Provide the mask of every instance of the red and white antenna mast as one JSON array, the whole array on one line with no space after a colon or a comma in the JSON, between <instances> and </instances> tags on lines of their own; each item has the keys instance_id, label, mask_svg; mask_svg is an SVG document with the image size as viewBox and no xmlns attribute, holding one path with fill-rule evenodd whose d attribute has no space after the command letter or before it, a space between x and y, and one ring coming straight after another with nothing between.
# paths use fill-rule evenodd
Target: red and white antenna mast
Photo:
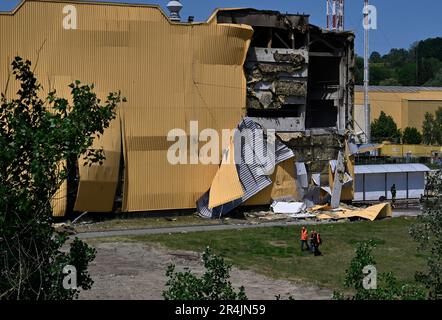
<instances>
[{"instance_id":1,"label":"red and white antenna mast","mask_svg":"<svg viewBox=\"0 0 442 320\"><path fill-rule=\"evenodd\" d=\"M326 4L327 26L327 30L336 31L343 31L344 29L344 0L326 0Z\"/></svg>"}]
</instances>

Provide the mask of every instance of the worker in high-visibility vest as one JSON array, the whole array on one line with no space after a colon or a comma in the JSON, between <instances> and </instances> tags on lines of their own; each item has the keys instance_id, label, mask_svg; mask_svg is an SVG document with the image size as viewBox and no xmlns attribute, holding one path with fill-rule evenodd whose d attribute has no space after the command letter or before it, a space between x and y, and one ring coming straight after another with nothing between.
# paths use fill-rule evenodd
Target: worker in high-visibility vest
<instances>
[{"instance_id":1,"label":"worker in high-visibility vest","mask_svg":"<svg viewBox=\"0 0 442 320\"><path fill-rule=\"evenodd\" d=\"M308 232L306 228L304 227L302 227L301 234L301 239L300 237L301 245L301 251L304 251L304 244L306 247L307 251L310 250L308 243Z\"/></svg>"}]
</instances>

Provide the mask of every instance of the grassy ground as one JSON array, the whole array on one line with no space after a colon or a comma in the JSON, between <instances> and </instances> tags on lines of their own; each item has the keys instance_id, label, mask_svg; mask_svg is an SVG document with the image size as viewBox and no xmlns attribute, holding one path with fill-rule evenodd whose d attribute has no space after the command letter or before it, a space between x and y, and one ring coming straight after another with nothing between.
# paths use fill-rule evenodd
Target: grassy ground
<instances>
[{"instance_id":1,"label":"grassy ground","mask_svg":"<svg viewBox=\"0 0 442 320\"><path fill-rule=\"evenodd\" d=\"M117 238L122 241L134 241L148 243L158 243L173 249L202 252L207 245L213 248L216 253L221 254L236 266L243 269L250 269L262 274L275 278L314 283L320 285L331 288L342 288L345 274L345 270L354 254L355 247L358 242L371 239L375 240L377 247L374 252L379 273L393 271L400 281L413 282L415 271L425 269L425 259L416 250L417 245L409 236L408 231L411 225L415 222L415 218L396 218L374 222L362 222L321 225L314 227L321 233L324 243L320 250L324 253L322 257L315 257L306 252L301 252L299 242L300 226L264 228L229 231L200 232L196 233L166 235L153 235L123 238Z\"/></svg>"}]
</instances>

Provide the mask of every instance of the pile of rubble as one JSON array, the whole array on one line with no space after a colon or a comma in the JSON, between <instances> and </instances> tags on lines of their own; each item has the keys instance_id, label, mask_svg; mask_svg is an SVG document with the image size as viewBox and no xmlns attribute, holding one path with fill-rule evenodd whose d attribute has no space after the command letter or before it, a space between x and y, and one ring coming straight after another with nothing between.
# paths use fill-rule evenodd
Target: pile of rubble
<instances>
[{"instance_id":1,"label":"pile of rubble","mask_svg":"<svg viewBox=\"0 0 442 320\"><path fill-rule=\"evenodd\" d=\"M301 202L281 202L275 201L271 206L271 211L258 211L245 213L245 216L249 219L257 219L260 221L273 221L296 220L309 220L322 221L327 220L334 221L359 219L373 221L392 217L392 209L390 203L383 203L364 208L362 207L357 207L344 204L340 204L339 208L333 209L328 205L319 205L309 208L307 208L306 204Z\"/></svg>"}]
</instances>

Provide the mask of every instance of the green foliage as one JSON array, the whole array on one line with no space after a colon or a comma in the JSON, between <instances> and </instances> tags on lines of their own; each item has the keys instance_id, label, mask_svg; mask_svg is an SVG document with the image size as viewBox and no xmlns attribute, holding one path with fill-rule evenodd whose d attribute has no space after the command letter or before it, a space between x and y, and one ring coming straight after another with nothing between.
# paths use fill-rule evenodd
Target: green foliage
<instances>
[{"instance_id":1,"label":"green foliage","mask_svg":"<svg viewBox=\"0 0 442 320\"><path fill-rule=\"evenodd\" d=\"M44 299L49 300L70 300L74 298L78 298L80 292L79 288L84 290L88 290L92 287L93 282L87 270L89 263L95 259L96 250L76 238L70 245L70 249L68 253L60 252L53 255L54 260L51 264L48 270L44 270L46 275L50 280L44 290ZM73 289L67 290L62 287L63 278L65 275L63 272L63 268L70 265L75 266L77 273L77 289ZM61 235L62 243L64 243L65 239L63 235Z\"/></svg>"},{"instance_id":2,"label":"green foliage","mask_svg":"<svg viewBox=\"0 0 442 320\"><path fill-rule=\"evenodd\" d=\"M104 157L102 150L91 150L95 134L103 134L104 130L115 117L115 110L121 99L119 93L111 93L103 106L93 91L93 86L83 85L78 81L71 83L72 105L65 99L58 98L55 91L50 92L44 100L40 97L42 88L31 70L31 62L17 57L12 61L12 74L20 86L15 98L9 100L2 92L0 103L0 201L0 299L71 299L78 296L79 289L88 289L93 283L87 272L88 263L94 259L95 251L78 240L72 242L68 251L61 250L67 239L64 234L55 234L52 225L52 211L51 200L69 173L66 165L67 159L77 159L81 154L89 165L103 161ZM78 289L65 290L62 286L63 268L68 264L76 267Z\"/></svg>"},{"instance_id":3,"label":"green foliage","mask_svg":"<svg viewBox=\"0 0 442 320\"><path fill-rule=\"evenodd\" d=\"M428 57L430 58L422 58L420 62L418 73L419 78L418 80L418 84L424 84L434 82L436 76L438 72L442 71L442 61L432 57Z\"/></svg>"},{"instance_id":4,"label":"green foliage","mask_svg":"<svg viewBox=\"0 0 442 320\"><path fill-rule=\"evenodd\" d=\"M393 49L387 54L382 56L376 51L371 54L370 59L370 81L372 85L382 85L391 86L395 85L410 86L442 86L442 38L431 38L415 43L408 50L404 49ZM363 85L363 59L360 57L356 57L356 68L355 72L356 84Z\"/></svg>"},{"instance_id":5,"label":"green foliage","mask_svg":"<svg viewBox=\"0 0 442 320\"><path fill-rule=\"evenodd\" d=\"M380 86L400 86L400 85L399 81L395 78L387 78L389 79L381 80L379 83Z\"/></svg>"},{"instance_id":6,"label":"green foliage","mask_svg":"<svg viewBox=\"0 0 442 320\"><path fill-rule=\"evenodd\" d=\"M442 170L429 175L427 183L427 189L433 196L424 199L424 214L418 217L418 223L411 228L410 233L413 238L418 242L420 251L427 253L427 266L428 268L426 272L418 272L416 275L416 280L422 283L429 291L429 295L431 299L442 299Z\"/></svg>"},{"instance_id":7,"label":"green foliage","mask_svg":"<svg viewBox=\"0 0 442 320\"><path fill-rule=\"evenodd\" d=\"M202 277L192 274L190 270L186 268L183 272L175 272L175 265L169 265L166 272L168 279L166 286L169 288L163 292L163 297L167 300L247 300L243 286L236 293L229 279L230 277L231 265L226 263L222 257L216 256L208 247L203 254L203 261L206 271Z\"/></svg>"},{"instance_id":8,"label":"green foliage","mask_svg":"<svg viewBox=\"0 0 442 320\"><path fill-rule=\"evenodd\" d=\"M404 144L414 144L418 145L422 143L423 139L422 135L416 128L412 127L408 127L404 129L402 140Z\"/></svg>"},{"instance_id":9,"label":"green foliage","mask_svg":"<svg viewBox=\"0 0 442 320\"><path fill-rule=\"evenodd\" d=\"M401 285L392 273L382 273L377 275L377 288L373 289L365 289L363 285L363 280L366 275L363 272L364 267L369 266L376 266L376 262L372 254L375 245L373 241L359 243L356 249L355 257L351 260L349 268L346 270L345 287L350 288L356 293L352 296L347 297L344 293L337 291L334 292L333 297L334 300L416 300L423 300L427 297L425 291L421 288L414 285Z\"/></svg>"},{"instance_id":10,"label":"green foliage","mask_svg":"<svg viewBox=\"0 0 442 320\"><path fill-rule=\"evenodd\" d=\"M387 140L390 141L397 142L400 140L401 134L400 130L398 129L396 124L391 116L387 116L382 110L379 118L374 120L374 121L371 125L371 132L373 141L380 142Z\"/></svg>"},{"instance_id":11,"label":"green foliage","mask_svg":"<svg viewBox=\"0 0 442 320\"><path fill-rule=\"evenodd\" d=\"M416 80L417 72L416 62L411 62L404 65L396 71L398 79L398 80L402 86L412 86L417 85L417 78Z\"/></svg>"},{"instance_id":12,"label":"green foliage","mask_svg":"<svg viewBox=\"0 0 442 320\"><path fill-rule=\"evenodd\" d=\"M442 145L442 108L440 108L436 111L435 115L427 112L424 117L423 128L423 142L428 145Z\"/></svg>"},{"instance_id":13,"label":"green foliage","mask_svg":"<svg viewBox=\"0 0 442 320\"><path fill-rule=\"evenodd\" d=\"M398 49L392 48L389 53L384 56L383 55L383 60L386 64L392 68L396 69L401 67L408 62L413 61L413 56L412 58L413 51L411 50L402 49Z\"/></svg>"},{"instance_id":14,"label":"green foliage","mask_svg":"<svg viewBox=\"0 0 442 320\"><path fill-rule=\"evenodd\" d=\"M346 271L346 275L344 283L345 287L349 288L354 287L356 291L356 295L355 297L358 301L364 295L366 294L366 290L363 287L363 279L365 275L362 271L365 266L371 265L375 266L375 261L372 255L372 251L375 246L373 242L363 242L358 244L355 257L351 260L349 268Z\"/></svg>"},{"instance_id":15,"label":"green foliage","mask_svg":"<svg viewBox=\"0 0 442 320\"><path fill-rule=\"evenodd\" d=\"M424 86L435 87L441 87L442 85L442 66L437 73L435 73L434 77L426 82L425 84L424 82Z\"/></svg>"},{"instance_id":16,"label":"green foliage","mask_svg":"<svg viewBox=\"0 0 442 320\"><path fill-rule=\"evenodd\" d=\"M419 52L422 57L434 57L440 59L438 60L442 60L442 37L439 37L435 38L430 38L426 40L422 41L419 42Z\"/></svg>"},{"instance_id":17,"label":"green foliage","mask_svg":"<svg viewBox=\"0 0 442 320\"><path fill-rule=\"evenodd\" d=\"M370 67L370 84L373 85L381 85L379 84L387 79L390 79L394 77L393 71L385 67L386 66L382 63L377 63L379 64L371 64Z\"/></svg>"},{"instance_id":18,"label":"green foliage","mask_svg":"<svg viewBox=\"0 0 442 320\"><path fill-rule=\"evenodd\" d=\"M371 52L373 53L371 54L369 59L370 63L382 63L382 57L380 53L376 51L373 51L375 52Z\"/></svg>"},{"instance_id":19,"label":"green foliage","mask_svg":"<svg viewBox=\"0 0 442 320\"><path fill-rule=\"evenodd\" d=\"M362 85L364 80L364 59L361 57L356 55L355 60L355 72L354 70L355 76L355 83L359 85Z\"/></svg>"}]
</instances>

